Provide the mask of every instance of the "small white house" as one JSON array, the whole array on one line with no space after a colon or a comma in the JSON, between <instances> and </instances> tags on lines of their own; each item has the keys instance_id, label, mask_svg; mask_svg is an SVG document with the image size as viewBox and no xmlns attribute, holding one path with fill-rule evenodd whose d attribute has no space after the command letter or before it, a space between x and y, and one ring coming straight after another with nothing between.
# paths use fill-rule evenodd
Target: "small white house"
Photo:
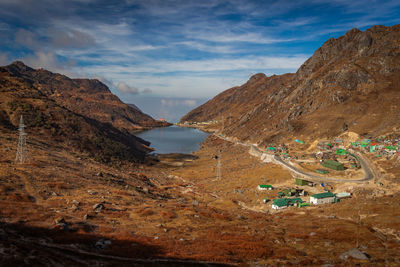
<instances>
[{"instance_id":1,"label":"small white house","mask_svg":"<svg viewBox=\"0 0 400 267\"><path fill-rule=\"evenodd\" d=\"M276 210L283 209L287 208L289 206L280 206L273 204L272 203L272 208Z\"/></svg>"},{"instance_id":2,"label":"small white house","mask_svg":"<svg viewBox=\"0 0 400 267\"><path fill-rule=\"evenodd\" d=\"M258 185L258 190L262 191L267 190L272 190L273 189L272 185Z\"/></svg>"},{"instance_id":3,"label":"small white house","mask_svg":"<svg viewBox=\"0 0 400 267\"><path fill-rule=\"evenodd\" d=\"M351 197L351 193L347 192L341 192L336 194L336 198L340 199L345 198L349 198Z\"/></svg>"},{"instance_id":4,"label":"small white house","mask_svg":"<svg viewBox=\"0 0 400 267\"><path fill-rule=\"evenodd\" d=\"M323 193L315 194L311 196L310 197L310 203L316 205L320 204L333 203L335 200L335 194L334 194L330 192L325 192Z\"/></svg>"}]
</instances>

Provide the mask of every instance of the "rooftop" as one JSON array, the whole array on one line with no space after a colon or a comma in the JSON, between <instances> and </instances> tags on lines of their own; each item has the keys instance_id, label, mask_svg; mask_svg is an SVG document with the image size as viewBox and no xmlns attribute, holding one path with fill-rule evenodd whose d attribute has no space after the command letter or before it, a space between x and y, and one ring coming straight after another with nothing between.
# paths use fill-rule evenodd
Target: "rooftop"
<instances>
[{"instance_id":1,"label":"rooftop","mask_svg":"<svg viewBox=\"0 0 400 267\"><path fill-rule=\"evenodd\" d=\"M323 193L315 194L310 197L313 197L319 199L331 197L333 197L336 195L331 192L325 192Z\"/></svg>"},{"instance_id":2,"label":"rooftop","mask_svg":"<svg viewBox=\"0 0 400 267\"><path fill-rule=\"evenodd\" d=\"M273 200L273 204L279 207L292 205L297 202L301 203L304 202L300 199L302 198L283 198L281 199L275 199Z\"/></svg>"},{"instance_id":3,"label":"rooftop","mask_svg":"<svg viewBox=\"0 0 400 267\"><path fill-rule=\"evenodd\" d=\"M323 164L327 164L335 166L340 166L344 164L337 161L331 160L327 159L329 160L325 160L323 163Z\"/></svg>"}]
</instances>

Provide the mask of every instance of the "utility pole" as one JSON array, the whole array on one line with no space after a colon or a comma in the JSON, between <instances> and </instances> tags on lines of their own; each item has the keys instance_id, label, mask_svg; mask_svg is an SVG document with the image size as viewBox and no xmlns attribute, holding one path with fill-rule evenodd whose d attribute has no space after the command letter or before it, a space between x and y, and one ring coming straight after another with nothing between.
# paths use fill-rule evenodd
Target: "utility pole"
<instances>
[{"instance_id":1,"label":"utility pole","mask_svg":"<svg viewBox=\"0 0 400 267\"><path fill-rule=\"evenodd\" d=\"M15 161L17 163L22 164L28 161L28 153L26 141L26 134L24 129L25 127L24 122L22 114L20 117L19 130L19 138L16 156Z\"/></svg>"},{"instance_id":2,"label":"utility pole","mask_svg":"<svg viewBox=\"0 0 400 267\"><path fill-rule=\"evenodd\" d=\"M222 114L222 134L224 130L224 117Z\"/></svg>"},{"instance_id":3,"label":"utility pole","mask_svg":"<svg viewBox=\"0 0 400 267\"><path fill-rule=\"evenodd\" d=\"M220 158L221 160L221 153L218 157L217 168L217 179L220 180L221 178L221 163Z\"/></svg>"}]
</instances>

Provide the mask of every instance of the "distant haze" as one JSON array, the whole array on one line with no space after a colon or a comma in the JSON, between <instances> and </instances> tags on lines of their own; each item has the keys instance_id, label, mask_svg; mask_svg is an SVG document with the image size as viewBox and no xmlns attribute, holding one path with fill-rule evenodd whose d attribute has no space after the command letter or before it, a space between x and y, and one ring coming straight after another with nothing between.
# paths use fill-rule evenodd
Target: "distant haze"
<instances>
[{"instance_id":1,"label":"distant haze","mask_svg":"<svg viewBox=\"0 0 400 267\"><path fill-rule=\"evenodd\" d=\"M193 109L206 102L208 100L206 99L174 98L172 97L168 98L162 97L142 96L139 95L128 98L130 99L125 103L133 103L145 113L151 116L155 119L163 118L169 122L179 122L180 118Z\"/></svg>"}]
</instances>

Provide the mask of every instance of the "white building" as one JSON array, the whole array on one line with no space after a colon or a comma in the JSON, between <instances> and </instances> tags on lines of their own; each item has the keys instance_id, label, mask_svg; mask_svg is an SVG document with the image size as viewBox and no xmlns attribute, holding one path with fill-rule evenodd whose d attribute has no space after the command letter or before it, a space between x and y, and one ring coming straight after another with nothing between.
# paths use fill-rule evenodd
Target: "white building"
<instances>
[{"instance_id":1,"label":"white building","mask_svg":"<svg viewBox=\"0 0 400 267\"><path fill-rule=\"evenodd\" d=\"M337 193L336 196L336 198L341 199L343 198L347 198L351 197L351 193L347 192L340 192L342 193Z\"/></svg>"},{"instance_id":2,"label":"white building","mask_svg":"<svg viewBox=\"0 0 400 267\"><path fill-rule=\"evenodd\" d=\"M333 203L335 200L335 194L334 194L330 192L325 192L323 193L315 194L311 196L310 197L310 203L316 205L320 204Z\"/></svg>"},{"instance_id":3,"label":"white building","mask_svg":"<svg viewBox=\"0 0 400 267\"><path fill-rule=\"evenodd\" d=\"M273 189L272 185L258 185L258 190L261 191L268 190L272 190Z\"/></svg>"}]
</instances>

